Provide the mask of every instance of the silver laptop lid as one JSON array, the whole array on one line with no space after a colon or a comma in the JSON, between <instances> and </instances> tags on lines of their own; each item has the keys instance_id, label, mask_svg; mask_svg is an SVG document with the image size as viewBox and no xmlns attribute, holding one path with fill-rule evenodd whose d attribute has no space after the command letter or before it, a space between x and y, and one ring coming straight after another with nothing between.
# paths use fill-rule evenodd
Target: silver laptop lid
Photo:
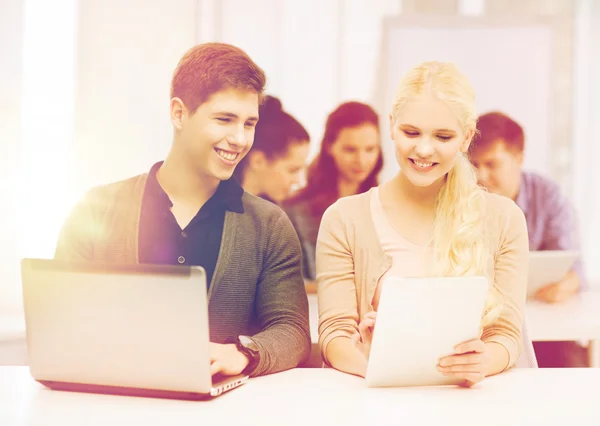
<instances>
[{"instance_id":1,"label":"silver laptop lid","mask_svg":"<svg viewBox=\"0 0 600 426\"><path fill-rule=\"evenodd\" d=\"M22 264L22 278L30 373L37 380L202 393L209 393L211 388L206 279L204 270L200 267L142 265L101 265L89 263L66 263L53 260L23 259Z\"/></svg>"}]
</instances>

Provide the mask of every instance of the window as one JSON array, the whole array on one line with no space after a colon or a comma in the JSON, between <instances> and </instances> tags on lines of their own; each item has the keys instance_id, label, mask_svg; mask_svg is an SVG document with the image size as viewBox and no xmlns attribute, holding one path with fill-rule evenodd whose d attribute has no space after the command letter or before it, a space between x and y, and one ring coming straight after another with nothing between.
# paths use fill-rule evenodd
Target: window
<instances>
[{"instance_id":1,"label":"window","mask_svg":"<svg viewBox=\"0 0 600 426\"><path fill-rule=\"evenodd\" d=\"M22 63L14 77L13 86L21 80L21 89L15 96L20 102L20 122L20 131L15 143L16 147L9 161L13 167L9 167L5 198L12 209L4 209L2 221L4 241L8 242L0 262L0 269L3 275L0 284L0 313L9 315L21 311L21 295L19 259L23 257L52 257L58 233L67 212L72 204L69 187L70 153L74 127L74 98L75 82L76 0L58 0L50 2L43 0L29 0L14 3L25 7L13 16L24 17L14 30L15 36L22 35ZM13 102L13 107L16 111L18 102Z\"/></svg>"}]
</instances>

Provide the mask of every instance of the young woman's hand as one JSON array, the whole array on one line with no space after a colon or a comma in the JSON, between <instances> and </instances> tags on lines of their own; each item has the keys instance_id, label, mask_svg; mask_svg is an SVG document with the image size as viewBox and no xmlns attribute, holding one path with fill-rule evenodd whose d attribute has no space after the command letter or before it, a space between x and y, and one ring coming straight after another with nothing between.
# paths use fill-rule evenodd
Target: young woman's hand
<instances>
[{"instance_id":1,"label":"young woman's hand","mask_svg":"<svg viewBox=\"0 0 600 426\"><path fill-rule=\"evenodd\" d=\"M376 319L376 312L369 312L364 316L359 325L359 332L355 333L352 337L352 343L360 352L364 356L366 360L368 360L370 352L373 333L374 328Z\"/></svg>"},{"instance_id":2,"label":"young woman's hand","mask_svg":"<svg viewBox=\"0 0 600 426\"><path fill-rule=\"evenodd\" d=\"M489 371L489 357L487 353L486 346L480 339L465 342L455 347L455 354L441 358L438 363L438 370L447 376L452 376L464 380L462 386L470 387L484 379L487 371Z\"/></svg>"}]
</instances>

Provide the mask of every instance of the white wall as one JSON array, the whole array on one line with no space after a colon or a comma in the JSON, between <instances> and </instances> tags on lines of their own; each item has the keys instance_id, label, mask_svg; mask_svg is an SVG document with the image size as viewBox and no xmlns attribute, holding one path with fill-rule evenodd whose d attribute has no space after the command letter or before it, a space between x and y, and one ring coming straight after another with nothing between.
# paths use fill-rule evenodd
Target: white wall
<instances>
[{"instance_id":1,"label":"white wall","mask_svg":"<svg viewBox=\"0 0 600 426\"><path fill-rule=\"evenodd\" d=\"M0 154L5 161L0 169L3 207L0 211L0 269L2 273L0 284L0 315L18 313L21 309L21 293L18 260L22 257L52 257L59 229L74 201L92 186L127 177L147 170L153 162L163 158L172 140L168 111L171 74L181 55L196 42L198 1L194 0L178 0L176 6L169 0L130 0L125 4L117 0L26 0L3 0L0 5Z\"/></svg>"},{"instance_id":2,"label":"white wall","mask_svg":"<svg viewBox=\"0 0 600 426\"><path fill-rule=\"evenodd\" d=\"M577 3L575 29L575 52L574 63L575 85L573 104L573 120L574 124L572 172L574 193L571 197L574 201L580 220L580 232L586 272L600 290L600 170L597 163L600 156L600 82L597 77L600 73L600 2L593 0L579 0Z\"/></svg>"},{"instance_id":3,"label":"white wall","mask_svg":"<svg viewBox=\"0 0 600 426\"><path fill-rule=\"evenodd\" d=\"M265 70L268 80L267 92L281 98L285 108L294 115L307 129L311 137L311 156L318 151L327 115L339 104L347 100L357 100L374 104L379 86L377 71L380 64L382 25L384 17L396 15L400 10L401 0L373 0L368 2L361 0L324 1L320 0L259 0L251 2L240 0L200 0L198 42L220 41L234 44L242 48ZM384 117L388 111L379 111Z\"/></svg>"},{"instance_id":4,"label":"white wall","mask_svg":"<svg viewBox=\"0 0 600 426\"><path fill-rule=\"evenodd\" d=\"M434 18L415 17L392 20L388 23L385 38L385 70L379 74L385 79L385 105L391 105L399 78L416 64L432 60L455 63L471 82L476 95L476 108L479 114L494 111L506 112L524 127L526 138L524 168L548 176L552 175L550 151L552 147L549 143L554 125L550 105L553 75L552 69L553 35L551 27L537 21L522 22L510 20L500 22L487 18ZM397 172L398 167L389 161L382 172L384 179L393 177ZM387 158L393 158L393 145L386 132L384 145Z\"/></svg>"},{"instance_id":5,"label":"white wall","mask_svg":"<svg viewBox=\"0 0 600 426\"><path fill-rule=\"evenodd\" d=\"M18 304L20 299L20 288L15 285L6 285L6 283L18 282L18 266L16 220L16 178L15 174L18 162L18 146L20 139L21 69L23 38L23 22L24 0L1 0L0 5L0 157L3 161L0 170L0 196L2 200L2 208L0 208L0 315Z\"/></svg>"},{"instance_id":6,"label":"white wall","mask_svg":"<svg viewBox=\"0 0 600 426\"><path fill-rule=\"evenodd\" d=\"M124 178L147 171L153 162L164 158L172 141L171 125L168 116L170 80L177 63L186 50L195 44L197 0L177 0L176 4L169 0L80 0L77 76L74 166L75 185L74 192L79 194L91 186Z\"/></svg>"},{"instance_id":7,"label":"white wall","mask_svg":"<svg viewBox=\"0 0 600 426\"><path fill-rule=\"evenodd\" d=\"M18 173L18 212L17 223L19 248L18 255L24 257L45 257L52 254L58 233L68 206L70 180L67 155L73 142L73 131L76 29L77 17L77 0L57 0L50 2L43 0L26 0L24 15L21 115L21 135L19 149L20 163Z\"/></svg>"}]
</instances>

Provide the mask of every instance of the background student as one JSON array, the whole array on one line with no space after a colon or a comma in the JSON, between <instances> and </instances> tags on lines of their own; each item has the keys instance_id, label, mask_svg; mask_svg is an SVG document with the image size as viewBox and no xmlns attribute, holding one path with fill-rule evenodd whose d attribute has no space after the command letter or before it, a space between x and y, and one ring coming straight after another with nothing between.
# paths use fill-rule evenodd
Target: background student
<instances>
[{"instance_id":1,"label":"background student","mask_svg":"<svg viewBox=\"0 0 600 426\"><path fill-rule=\"evenodd\" d=\"M358 102L347 102L340 105L328 116L319 152L307 170L307 185L283 205L295 228L303 246L303 273L306 280L310 281L315 279L315 248L319 226L324 211L339 198L364 192L378 184L377 177L383 166L383 159L380 147L379 118L376 112L369 105Z\"/></svg>"}]
</instances>

